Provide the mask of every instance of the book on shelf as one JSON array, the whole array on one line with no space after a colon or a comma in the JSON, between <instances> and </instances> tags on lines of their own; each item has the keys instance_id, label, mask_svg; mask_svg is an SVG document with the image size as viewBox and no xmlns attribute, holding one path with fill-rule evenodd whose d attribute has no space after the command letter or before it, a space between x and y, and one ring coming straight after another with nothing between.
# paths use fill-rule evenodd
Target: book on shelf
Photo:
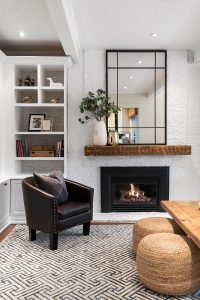
<instances>
[{"instance_id":1,"label":"book on shelf","mask_svg":"<svg viewBox=\"0 0 200 300\"><path fill-rule=\"evenodd\" d=\"M28 155L28 145L27 141L23 139L24 140L16 140L16 156L19 157L27 157Z\"/></svg>"}]
</instances>

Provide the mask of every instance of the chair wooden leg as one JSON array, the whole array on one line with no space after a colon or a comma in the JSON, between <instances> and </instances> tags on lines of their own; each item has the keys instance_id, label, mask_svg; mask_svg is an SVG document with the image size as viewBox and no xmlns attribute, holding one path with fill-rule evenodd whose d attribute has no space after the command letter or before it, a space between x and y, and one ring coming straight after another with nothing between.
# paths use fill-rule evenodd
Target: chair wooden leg
<instances>
[{"instance_id":1,"label":"chair wooden leg","mask_svg":"<svg viewBox=\"0 0 200 300\"><path fill-rule=\"evenodd\" d=\"M90 222L86 222L88 223L84 223L83 226L83 234L84 236L89 235L90 229Z\"/></svg>"},{"instance_id":2,"label":"chair wooden leg","mask_svg":"<svg viewBox=\"0 0 200 300\"><path fill-rule=\"evenodd\" d=\"M50 249L53 250L57 250L58 244L58 233L52 233L54 234L49 234L50 242Z\"/></svg>"},{"instance_id":3,"label":"chair wooden leg","mask_svg":"<svg viewBox=\"0 0 200 300\"><path fill-rule=\"evenodd\" d=\"M29 240L32 241L36 240L36 230L29 228Z\"/></svg>"}]
</instances>

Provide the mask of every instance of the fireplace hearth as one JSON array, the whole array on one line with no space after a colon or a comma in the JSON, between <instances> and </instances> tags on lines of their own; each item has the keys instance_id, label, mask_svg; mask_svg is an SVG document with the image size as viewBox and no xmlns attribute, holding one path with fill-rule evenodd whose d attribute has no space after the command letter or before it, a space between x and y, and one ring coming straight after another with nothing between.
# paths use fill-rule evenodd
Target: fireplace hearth
<instances>
[{"instance_id":1,"label":"fireplace hearth","mask_svg":"<svg viewBox=\"0 0 200 300\"><path fill-rule=\"evenodd\" d=\"M119 211L123 212L138 211L163 211L160 205L160 200L169 200L169 167L101 167L101 212L112 212Z\"/></svg>"}]
</instances>

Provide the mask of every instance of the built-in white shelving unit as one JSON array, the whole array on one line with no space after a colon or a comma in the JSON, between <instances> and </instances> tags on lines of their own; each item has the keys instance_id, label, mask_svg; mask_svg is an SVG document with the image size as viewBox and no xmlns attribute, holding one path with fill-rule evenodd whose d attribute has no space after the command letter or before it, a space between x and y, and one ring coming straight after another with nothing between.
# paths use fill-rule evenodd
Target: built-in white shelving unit
<instances>
[{"instance_id":1,"label":"built-in white shelving unit","mask_svg":"<svg viewBox=\"0 0 200 300\"><path fill-rule=\"evenodd\" d=\"M24 206L21 180L28 176L32 176L33 172L47 175L53 170L60 169L64 172L64 176L67 177L67 81L67 69L73 65L70 57L16 57L8 56L1 65L0 72L0 85L1 107L0 111L1 117L1 143L0 154L1 166L0 170L1 176L0 188L1 192L0 197L1 201L0 208L0 230L10 223L25 223L25 218ZM36 157L30 156L18 157L16 151L16 140L26 140L28 145L29 150L33 145L54 145L55 148L58 141L64 140L64 157ZM28 131L29 114L45 114L46 119L53 119L53 124L52 131ZM19 78L25 79L28 74L33 80L35 86L20 86ZM49 86L49 81L45 78L52 78L54 82L63 83L63 87L53 86ZM32 103L24 103L23 98L29 95L32 99ZM51 103L50 100L59 98L59 103Z\"/></svg>"},{"instance_id":2,"label":"built-in white shelving unit","mask_svg":"<svg viewBox=\"0 0 200 300\"><path fill-rule=\"evenodd\" d=\"M60 141L64 141L64 149L66 146L66 107L66 82L67 66L64 58L62 59L51 58L37 61L35 57L32 62L30 57L30 60L27 59L24 63L20 61L13 64L13 70L14 74L13 81L13 102L14 120L13 124L14 138L14 147L16 147L15 155L14 159L15 163L15 174L29 174L33 172L46 173L58 168L64 171L65 157L30 157L29 154L31 147L37 145L45 146L49 145L53 146L56 154L57 143ZM29 118L31 114L44 114L46 119L51 119L53 123L52 131L29 131ZM16 142L18 140L25 140L28 147L28 156L18 156ZM28 77L32 79L34 86L24 86L24 80ZM50 86L50 82L46 78L52 78L54 83L60 83L64 86ZM32 102L30 103L24 102L24 97L28 96L32 98ZM58 103L51 103L51 99L57 99Z\"/></svg>"}]
</instances>

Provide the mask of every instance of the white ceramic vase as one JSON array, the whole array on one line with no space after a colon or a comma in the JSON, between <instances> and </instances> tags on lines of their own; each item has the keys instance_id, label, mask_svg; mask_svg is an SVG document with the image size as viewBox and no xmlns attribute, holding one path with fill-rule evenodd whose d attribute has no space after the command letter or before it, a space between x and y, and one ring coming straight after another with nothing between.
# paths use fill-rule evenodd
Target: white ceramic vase
<instances>
[{"instance_id":1,"label":"white ceramic vase","mask_svg":"<svg viewBox=\"0 0 200 300\"><path fill-rule=\"evenodd\" d=\"M93 140L94 145L98 145L100 146L107 145L107 133L105 123L102 119L101 121L97 121L95 126Z\"/></svg>"}]
</instances>

